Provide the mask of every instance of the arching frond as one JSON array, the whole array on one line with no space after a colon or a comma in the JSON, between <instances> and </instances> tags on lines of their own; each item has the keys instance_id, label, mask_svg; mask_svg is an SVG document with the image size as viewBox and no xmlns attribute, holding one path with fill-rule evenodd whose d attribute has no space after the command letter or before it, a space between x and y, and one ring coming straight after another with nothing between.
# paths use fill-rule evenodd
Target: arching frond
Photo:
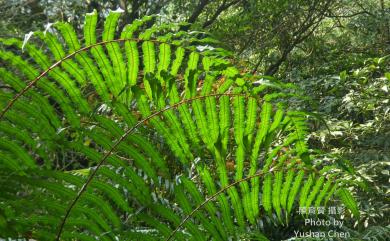
<instances>
[{"instance_id":1,"label":"arching frond","mask_svg":"<svg viewBox=\"0 0 390 241\"><path fill-rule=\"evenodd\" d=\"M357 218L359 214L357 205L343 180L334 181L341 172L329 173L319 165L313 165L308 146L305 114L288 109L280 103L288 96L267 86L267 93L253 87L250 79L232 65L221 48L202 51L198 44L214 45L214 41L179 31L176 25L149 26L150 16L118 29L121 11L110 11L102 26L98 26L98 13L94 11L85 16L83 40L78 39L75 29L68 23L56 23L51 33L36 32L32 40L22 48L23 42L16 39L0 39L1 81L11 88L0 89L0 192L0 234L8 238L32 238L38 240L177 240L233 240L243 238L267 239L257 225L266 218L277 224L286 224L296 205L307 207L325 205L335 194Z\"/></svg>"}]
</instances>

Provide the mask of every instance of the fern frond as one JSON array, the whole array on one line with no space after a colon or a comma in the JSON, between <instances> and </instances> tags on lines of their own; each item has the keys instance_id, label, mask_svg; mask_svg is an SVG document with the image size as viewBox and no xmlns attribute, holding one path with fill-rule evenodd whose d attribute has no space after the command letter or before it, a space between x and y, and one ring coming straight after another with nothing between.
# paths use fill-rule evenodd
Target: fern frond
<instances>
[{"instance_id":1,"label":"fern frond","mask_svg":"<svg viewBox=\"0 0 390 241\"><path fill-rule=\"evenodd\" d=\"M270 174L266 174L264 178L263 186L262 199L262 204L265 211L270 214L272 209L272 203L271 199L272 195L272 175Z\"/></svg>"},{"instance_id":2,"label":"fern frond","mask_svg":"<svg viewBox=\"0 0 390 241\"><path fill-rule=\"evenodd\" d=\"M342 188L337 191L337 195L345 205L352 213L352 214L358 218L359 218L360 214L357 203L356 202L351 193L345 188Z\"/></svg>"},{"instance_id":3,"label":"fern frond","mask_svg":"<svg viewBox=\"0 0 390 241\"><path fill-rule=\"evenodd\" d=\"M299 200L299 205L302 207L306 207L306 201L309 195L309 193L311 189L312 185L314 181L314 179L313 175L309 175L308 179L305 182L300 195Z\"/></svg>"},{"instance_id":4,"label":"fern frond","mask_svg":"<svg viewBox=\"0 0 390 241\"><path fill-rule=\"evenodd\" d=\"M281 215L281 191L283 180L283 173L284 172L278 171L274 173L275 178L272 191L272 204L275 211L280 221L282 220Z\"/></svg>"},{"instance_id":5,"label":"fern frond","mask_svg":"<svg viewBox=\"0 0 390 241\"><path fill-rule=\"evenodd\" d=\"M320 192L317 197L315 201L315 206L318 207L320 206L324 198L327 194L329 190L330 187L331 189L332 181L331 179L328 179L323 186L322 190Z\"/></svg>"},{"instance_id":6,"label":"fern frond","mask_svg":"<svg viewBox=\"0 0 390 241\"><path fill-rule=\"evenodd\" d=\"M116 85L116 79L113 70L112 66L109 59L104 51L103 47L99 45L95 47L90 49L90 51L100 70L109 90L115 95L113 96L118 96L123 87ZM86 14L84 26L84 37L86 46L90 46L96 44L96 28L98 15L95 9L93 12ZM106 34L108 39L108 35L106 32ZM108 29L107 31L110 32Z\"/></svg>"},{"instance_id":7,"label":"fern frond","mask_svg":"<svg viewBox=\"0 0 390 241\"><path fill-rule=\"evenodd\" d=\"M127 81L126 70L125 62L124 62L122 53L119 44L120 43L112 42L106 45L108 55L109 55L115 76L114 83L117 89L119 89L118 95L126 85ZM114 39L115 32L118 22L119 18L121 15L121 11L110 11L109 15L106 18L104 25L104 29L102 35L102 41L109 41Z\"/></svg>"},{"instance_id":8,"label":"fern frond","mask_svg":"<svg viewBox=\"0 0 390 241\"><path fill-rule=\"evenodd\" d=\"M304 177L305 172L302 170L300 170L297 174L293 182L293 186L291 187L287 201L287 213L291 213L292 207L294 203L297 194L298 194L300 187L300 185Z\"/></svg>"},{"instance_id":9,"label":"fern frond","mask_svg":"<svg viewBox=\"0 0 390 241\"><path fill-rule=\"evenodd\" d=\"M74 57L86 72L88 80L90 79L97 92L102 99L102 100L107 101L109 100L109 93L98 68L95 65L92 59L85 52L81 52ZM54 25L60 32L68 47L70 53L74 53L82 48L76 35L75 31L71 25L68 23L59 22ZM91 32L87 34L92 34ZM89 40L91 42L93 41Z\"/></svg>"},{"instance_id":10,"label":"fern frond","mask_svg":"<svg viewBox=\"0 0 390 241\"><path fill-rule=\"evenodd\" d=\"M34 40L26 44L16 39L0 39L1 80L11 88L0 90L0 174L8 178L0 180L0 222L3 214L3 207L17 211L9 220L21 226L20 230L12 228L12 238L34 229L33 238L39 240L159 240L174 238L178 240L224 240L256 237L261 240L267 240L260 232L249 232L267 217L277 217L282 223L282 208L287 219L299 194L299 203L307 206L325 204L335 192L356 216L357 206L351 200L351 195L339 189L339 185L325 176L317 176L315 169L300 164L301 159L309 164L305 113L284 110L282 105L273 105L280 98L289 98L286 94L269 91L262 99L251 86L252 78L233 66L221 49L200 50L199 44L213 45L217 43L202 33L175 32L179 26L168 24L150 26L146 24L152 17L137 20L123 29L118 29L120 11L110 11L100 27L97 11L86 15L84 26L84 44L78 39L75 29L68 23L56 23L54 32L36 32ZM260 212L259 197L265 213ZM102 36L97 36L98 28L103 30ZM48 48L36 48L41 44Z\"/></svg>"},{"instance_id":11,"label":"fern frond","mask_svg":"<svg viewBox=\"0 0 390 241\"><path fill-rule=\"evenodd\" d=\"M326 177L322 176L315 181L314 185L307 198L306 203L304 206L308 208L309 207L310 207L316 196L319 192L325 180L325 178Z\"/></svg>"}]
</instances>

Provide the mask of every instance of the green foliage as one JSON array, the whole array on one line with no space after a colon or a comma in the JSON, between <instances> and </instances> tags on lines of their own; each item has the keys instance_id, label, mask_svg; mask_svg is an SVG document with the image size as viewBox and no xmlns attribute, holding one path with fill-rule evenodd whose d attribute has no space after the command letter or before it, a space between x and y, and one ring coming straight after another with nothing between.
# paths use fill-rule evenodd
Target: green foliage
<instances>
[{"instance_id":1,"label":"green foliage","mask_svg":"<svg viewBox=\"0 0 390 241\"><path fill-rule=\"evenodd\" d=\"M390 87L387 75L389 71L389 56L384 56L379 58L368 58L363 60L361 65L351 69L347 69L334 76L319 76L309 82L303 81L301 85L305 92L313 93L312 98L311 108L317 108L328 128L317 122L312 122L316 129L312 133L309 142L330 154L325 157L329 163L339 163L356 176L355 187L347 189L355 196L359 196L358 201L360 212L360 222L349 226L355 225L360 228L360 235L355 233L356 237L362 237L363 231L371 227L375 230L387 230L384 225L382 229L376 229L377 226L386 223L389 210L386 193L389 188L388 183L389 174L388 169L390 157L389 148L389 132L390 122L388 109L389 97L388 91ZM371 195L365 195L368 190ZM356 205L351 203L351 207Z\"/></svg>"},{"instance_id":2,"label":"green foliage","mask_svg":"<svg viewBox=\"0 0 390 241\"><path fill-rule=\"evenodd\" d=\"M276 224L287 223L298 198L300 205L322 205L324 196L330 198L334 190L357 217L359 212L352 196L338 185L345 184L341 178L337 184L333 179L344 174L340 169L331 175L320 165L315 165L307 144L306 114L283 107L285 94L281 92L279 83L261 90L253 88L251 80L257 76L243 75L228 60L226 51L215 47L211 39L179 31L177 25L147 26L150 17L139 20L121 29L117 28L120 12L112 10L105 20L101 40L97 34L98 16L95 10L85 16L83 44L78 40L75 30L67 23L56 23L52 32L34 33L37 37L27 43L14 39L0 39L2 46L0 57L2 61L0 72L2 80L9 88L1 89L0 162L1 179L0 184L0 232L5 237L29 237L39 240L135 240L167 240L170 236L176 240L221 240L247 238L268 239L255 227L260 220L267 217Z\"/></svg>"}]
</instances>

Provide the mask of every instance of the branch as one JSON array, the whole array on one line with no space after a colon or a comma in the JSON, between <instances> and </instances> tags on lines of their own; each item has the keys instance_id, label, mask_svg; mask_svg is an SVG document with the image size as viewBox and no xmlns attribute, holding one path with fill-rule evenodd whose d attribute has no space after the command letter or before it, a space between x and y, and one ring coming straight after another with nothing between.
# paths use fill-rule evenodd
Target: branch
<instances>
[{"instance_id":1,"label":"branch","mask_svg":"<svg viewBox=\"0 0 390 241\"><path fill-rule=\"evenodd\" d=\"M188 19L186 22L190 24L190 25L186 25L181 27L180 30L187 31L189 28L191 24L193 24L197 19L204 9L210 2L210 0L201 0L190 17Z\"/></svg>"},{"instance_id":2,"label":"branch","mask_svg":"<svg viewBox=\"0 0 390 241\"><path fill-rule=\"evenodd\" d=\"M132 1L131 8L131 13L128 18L128 21L129 23L133 21L138 18L139 18L139 9L142 5L146 3L146 1L142 0L134 0L136 1Z\"/></svg>"},{"instance_id":3,"label":"branch","mask_svg":"<svg viewBox=\"0 0 390 241\"><path fill-rule=\"evenodd\" d=\"M211 18L208 20L203 24L203 28L205 28L209 26L213 23L215 22L215 21L222 12L226 10L230 7L240 2L242 0L235 0L229 3L226 3L226 1L223 1L222 5L218 7L218 8Z\"/></svg>"},{"instance_id":4,"label":"branch","mask_svg":"<svg viewBox=\"0 0 390 241\"><path fill-rule=\"evenodd\" d=\"M311 6L309 12L300 28L292 34L294 38L293 42L283 50L282 55L275 63L271 64L265 72L266 75L274 75L278 70L280 66L287 58L289 54L295 47L306 39L317 29L319 25L325 17L327 10L329 10L330 6L333 1L331 0L327 0L322 9L320 9L318 14L316 14L316 2Z\"/></svg>"},{"instance_id":5,"label":"branch","mask_svg":"<svg viewBox=\"0 0 390 241\"><path fill-rule=\"evenodd\" d=\"M283 53L282 55L275 63L271 64L265 72L265 75L269 75L271 76L275 74L278 70L281 64L287 59L288 55L292 50L295 46L292 46L287 49L288 50L283 51ZM256 71L258 67L257 65L256 68L254 71Z\"/></svg>"},{"instance_id":6,"label":"branch","mask_svg":"<svg viewBox=\"0 0 390 241\"><path fill-rule=\"evenodd\" d=\"M189 18L187 21L189 23L194 23L197 19L206 6L207 5L211 2L208 0L201 0L200 2L193 13Z\"/></svg>"},{"instance_id":7,"label":"branch","mask_svg":"<svg viewBox=\"0 0 390 241\"><path fill-rule=\"evenodd\" d=\"M8 89L12 90L14 89L10 86L6 85L0 85L0 89Z\"/></svg>"},{"instance_id":8,"label":"branch","mask_svg":"<svg viewBox=\"0 0 390 241\"><path fill-rule=\"evenodd\" d=\"M354 16L365 14L370 15L372 14L366 11L360 11L362 12L358 12L348 15L337 15L329 14L325 15L326 17L333 18L347 18L356 17Z\"/></svg>"},{"instance_id":9,"label":"branch","mask_svg":"<svg viewBox=\"0 0 390 241\"><path fill-rule=\"evenodd\" d=\"M263 59L264 58L259 58L255 66L251 72L254 76L255 75L257 71L257 70L259 67Z\"/></svg>"},{"instance_id":10,"label":"branch","mask_svg":"<svg viewBox=\"0 0 390 241\"><path fill-rule=\"evenodd\" d=\"M363 11L369 15L376 18L378 16L374 14L365 9L365 8L359 1L355 1L355 3L361 10L362 8L362 12Z\"/></svg>"}]
</instances>

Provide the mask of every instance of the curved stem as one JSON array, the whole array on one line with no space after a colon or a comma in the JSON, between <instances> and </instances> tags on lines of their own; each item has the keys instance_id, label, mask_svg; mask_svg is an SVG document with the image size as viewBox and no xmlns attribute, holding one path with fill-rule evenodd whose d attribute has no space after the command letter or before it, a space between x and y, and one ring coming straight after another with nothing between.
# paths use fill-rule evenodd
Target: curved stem
<instances>
[{"instance_id":1,"label":"curved stem","mask_svg":"<svg viewBox=\"0 0 390 241\"><path fill-rule=\"evenodd\" d=\"M13 97L1 111L0 114L0 120L3 118L7 111L9 111L11 107L15 104L16 101L30 89L42 78L47 75L50 71L57 67L63 62L66 60L71 58L77 54L81 52L86 51L92 48L99 46L106 45L110 43L120 42L133 41L140 42L144 41L148 41L156 43L163 43L168 44L174 46L178 46L164 41L154 40L146 40L138 38L126 38L124 39L117 39L99 42L79 49L69 54L63 58L59 60L53 64L47 69L40 74L34 79L28 83L26 87L24 88ZM186 47L182 47L185 49L189 51L194 51ZM203 53L198 53L201 54Z\"/></svg>"},{"instance_id":2,"label":"curved stem","mask_svg":"<svg viewBox=\"0 0 390 241\"><path fill-rule=\"evenodd\" d=\"M95 169L91 173L84 184L81 188L76 196L70 204L66 210L65 216L63 218L59 226L58 231L56 236L56 240L59 241L64 227L67 220L72 210L83 193L84 193L99 169L104 163L113 153L120 143L124 141L128 135L132 133L135 129L145 122L163 113L168 110L173 109L183 104L199 99L215 96L215 97L228 96L233 96L244 95L242 94L223 93L221 94L213 94L202 96L197 96L189 99L185 99L173 105L167 107L152 114L136 123L136 124L125 132L113 145L98 163Z\"/></svg>"},{"instance_id":3,"label":"curved stem","mask_svg":"<svg viewBox=\"0 0 390 241\"><path fill-rule=\"evenodd\" d=\"M211 196L206 199L199 205L189 213L175 229L175 230L171 232L171 233L166 240L166 241L170 241L173 237L176 232L183 226L188 219L192 216L200 209L219 195L227 190L232 187L242 182L249 180L253 178L258 177L276 170L280 170L281 169L272 168L266 172L261 171L257 173L238 180L234 182L219 190L219 191L215 193Z\"/></svg>"}]
</instances>

